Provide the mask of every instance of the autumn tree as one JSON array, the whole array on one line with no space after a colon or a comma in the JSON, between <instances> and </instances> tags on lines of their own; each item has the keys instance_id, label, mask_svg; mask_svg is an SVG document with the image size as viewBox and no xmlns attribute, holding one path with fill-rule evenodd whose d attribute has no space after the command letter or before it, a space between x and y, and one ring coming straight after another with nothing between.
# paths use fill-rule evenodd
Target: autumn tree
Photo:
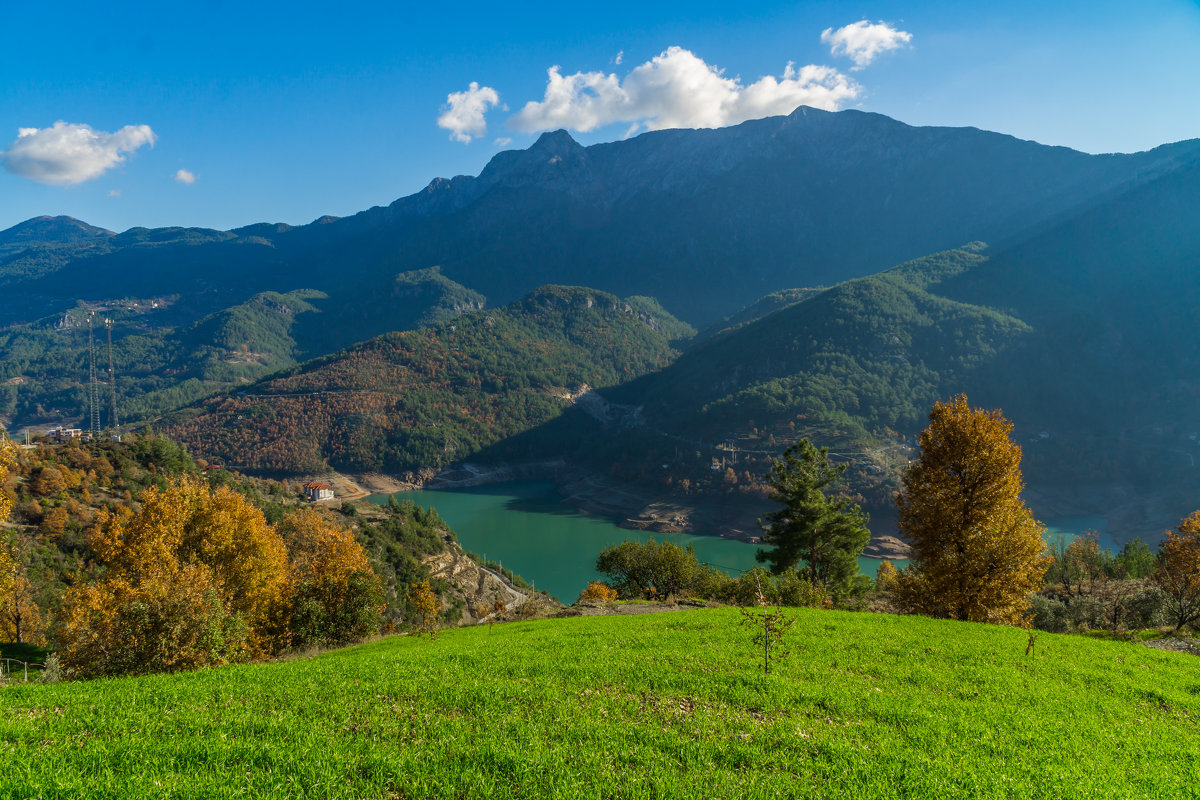
<instances>
[{"instance_id":1,"label":"autumn tree","mask_svg":"<svg viewBox=\"0 0 1200 800\"><path fill-rule=\"evenodd\" d=\"M262 656L278 650L278 615L287 573L287 552L277 532L266 523L261 512L237 493L223 487L213 490L194 477L182 477L161 488L153 485L144 493L137 513L124 509L102 513L87 539L105 570L105 580L74 585L65 595L61 656L64 664L83 676L179 670Z\"/></svg>"},{"instance_id":2,"label":"autumn tree","mask_svg":"<svg viewBox=\"0 0 1200 800\"><path fill-rule=\"evenodd\" d=\"M895 599L910 611L951 619L1019 624L1030 608L1030 594L1040 588L1050 559L1044 554L1043 529L1020 498L1023 485L1020 468L1021 449L1009 438L1013 425L996 410L971 409L965 395L935 404L930 414L930 426L920 435L921 456L905 472L897 498L900 531L914 547L911 565L897 575Z\"/></svg>"},{"instance_id":3,"label":"autumn tree","mask_svg":"<svg viewBox=\"0 0 1200 800\"><path fill-rule=\"evenodd\" d=\"M33 484L33 492L42 497L51 497L66 489L66 482L62 472L54 466L48 465L41 468Z\"/></svg>"},{"instance_id":4,"label":"autumn tree","mask_svg":"<svg viewBox=\"0 0 1200 800\"><path fill-rule=\"evenodd\" d=\"M775 574L798 567L801 576L833 595L844 595L854 589L859 570L857 559L870 540L866 516L856 504L836 493L834 486L845 470L845 465L835 466L829 461L827 448L818 448L805 438L785 450L782 457L774 462L766 480L774 492L774 499L784 507L758 520L763 531L762 542L772 549L759 549L755 558L761 563L768 563Z\"/></svg>"},{"instance_id":5,"label":"autumn tree","mask_svg":"<svg viewBox=\"0 0 1200 800\"><path fill-rule=\"evenodd\" d=\"M1171 619L1176 623L1176 630L1200 618L1200 510L1186 517L1174 531L1168 532L1159 549L1159 569L1152 575L1154 582L1167 594L1167 606Z\"/></svg>"},{"instance_id":6,"label":"autumn tree","mask_svg":"<svg viewBox=\"0 0 1200 800\"><path fill-rule=\"evenodd\" d=\"M17 571L6 600L0 608L0 640L5 641L43 646L46 644L45 632L41 612L35 600L32 586L23 574Z\"/></svg>"},{"instance_id":7,"label":"autumn tree","mask_svg":"<svg viewBox=\"0 0 1200 800\"><path fill-rule=\"evenodd\" d=\"M361 546L351 532L320 511L309 507L286 515L278 526L290 558L286 604L287 608L289 645L293 647L326 646L356 641L378 632L384 605L382 587Z\"/></svg>"},{"instance_id":8,"label":"autumn tree","mask_svg":"<svg viewBox=\"0 0 1200 800\"><path fill-rule=\"evenodd\" d=\"M33 602L31 589L21 570L16 554L11 551L4 533L0 531L0 640L8 641L40 643L40 617L37 607ZM0 436L0 485L5 484L9 469L15 463L15 449L10 441ZM0 522L7 521L13 503L7 494L0 492Z\"/></svg>"},{"instance_id":9,"label":"autumn tree","mask_svg":"<svg viewBox=\"0 0 1200 800\"><path fill-rule=\"evenodd\" d=\"M439 616L441 606L427 579L410 587L409 597L415 613L413 621L413 630L416 635L428 635L431 639L437 637L440 623Z\"/></svg>"}]
</instances>

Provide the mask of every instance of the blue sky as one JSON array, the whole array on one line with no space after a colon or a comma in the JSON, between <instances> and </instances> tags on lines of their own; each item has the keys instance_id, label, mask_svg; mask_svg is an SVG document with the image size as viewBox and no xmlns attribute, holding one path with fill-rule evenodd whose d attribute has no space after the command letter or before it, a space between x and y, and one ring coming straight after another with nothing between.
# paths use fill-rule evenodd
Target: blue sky
<instances>
[{"instance_id":1,"label":"blue sky","mask_svg":"<svg viewBox=\"0 0 1200 800\"><path fill-rule=\"evenodd\" d=\"M1200 135L1200 6L1193 0L983 3L816 2L796 3L459 3L251 4L210 0L183 5L16 4L6 10L0 61L0 230L37 214L68 214L105 227L191 225L227 228L258 221L307 222L323 214L347 215L419 190L433 177L477 173L497 150L530 145L540 127L565 123L583 143L617 139L649 128L682 124L727 124L805 96L833 107L878 111L911 124L973 126L1092 152L1132 151ZM547 104L548 70L556 65L566 94ZM451 93L463 93L456 109L447 104Z\"/></svg>"}]
</instances>

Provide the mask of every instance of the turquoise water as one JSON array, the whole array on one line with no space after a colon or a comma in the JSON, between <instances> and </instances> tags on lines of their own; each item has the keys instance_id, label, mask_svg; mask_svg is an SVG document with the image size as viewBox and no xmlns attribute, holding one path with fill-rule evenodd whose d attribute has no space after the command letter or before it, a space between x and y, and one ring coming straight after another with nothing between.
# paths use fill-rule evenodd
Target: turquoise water
<instances>
[{"instance_id":1,"label":"turquoise water","mask_svg":"<svg viewBox=\"0 0 1200 800\"><path fill-rule=\"evenodd\" d=\"M1079 535L1086 532L1096 532L1100 547L1111 549L1115 552L1121 550L1123 543L1117 544L1112 535L1108 531L1105 517L1097 515L1088 516L1066 517L1051 519L1044 522L1046 529L1045 537L1048 543L1055 547L1063 547Z\"/></svg>"},{"instance_id":2,"label":"turquoise water","mask_svg":"<svg viewBox=\"0 0 1200 800\"><path fill-rule=\"evenodd\" d=\"M398 500L408 499L421 506L436 508L440 516L456 531L463 548L498 562L565 602L573 602L589 581L603 578L594 568L597 555L605 548L628 539L670 541L682 546L693 544L699 559L735 575L756 565L756 545L715 536L652 533L621 528L611 519L580 514L561 500L553 483L541 481L521 481L457 490L418 490L396 494ZM873 577L880 561L862 557L859 569ZM386 503L389 495L373 495L371 502Z\"/></svg>"},{"instance_id":3,"label":"turquoise water","mask_svg":"<svg viewBox=\"0 0 1200 800\"><path fill-rule=\"evenodd\" d=\"M447 490L418 490L396 494L398 500L408 499L423 507L434 507L456 533L463 548L498 562L563 601L572 603L589 581L603 578L594 568L596 557L604 548L628 540L672 541L681 546L693 545L700 560L735 575L756 565L756 545L715 536L653 533L620 528L614 520L579 513L560 499L553 483L545 481L519 481L467 489ZM1107 532L1103 516L1047 519L1047 541L1065 544L1083 531L1094 530L1100 534L1100 546L1118 549ZM880 562L876 559L859 558L860 571L873 577ZM389 495L372 495L369 501L386 504ZM897 561L898 568L907 562Z\"/></svg>"}]
</instances>

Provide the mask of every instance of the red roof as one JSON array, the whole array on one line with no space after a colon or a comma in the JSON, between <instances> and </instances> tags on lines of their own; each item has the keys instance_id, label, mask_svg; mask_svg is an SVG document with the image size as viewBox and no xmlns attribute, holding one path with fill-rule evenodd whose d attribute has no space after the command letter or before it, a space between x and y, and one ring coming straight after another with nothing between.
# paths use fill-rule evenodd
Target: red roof
<instances>
[{"instance_id":1,"label":"red roof","mask_svg":"<svg viewBox=\"0 0 1200 800\"><path fill-rule=\"evenodd\" d=\"M332 486L324 483L316 482L312 482L305 484L304 489L324 490L332 490L335 488Z\"/></svg>"}]
</instances>

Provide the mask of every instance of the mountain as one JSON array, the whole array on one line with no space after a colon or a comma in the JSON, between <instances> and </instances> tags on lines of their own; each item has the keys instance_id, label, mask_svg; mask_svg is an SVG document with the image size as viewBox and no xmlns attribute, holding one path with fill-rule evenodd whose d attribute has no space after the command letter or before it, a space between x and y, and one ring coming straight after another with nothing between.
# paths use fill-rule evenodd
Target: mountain
<instances>
[{"instance_id":1,"label":"mountain","mask_svg":"<svg viewBox=\"0 0 1200 800\"><path fill-rule=\"evenodd\" d=\"M37 245L73 244L83 242L88 242L113 236L113 232L93 226L68 216L41 216L26 221L0 232L0 253L11 252Z\"/></svg>"},{"instance_id":2,"label":"mountain","mask_svg":"<svg viewBox=\"0 0 1200 800\"><path fill-rule=\"evenodd\" d=\"M426 473L556 417L590 386L611 386L663 367L676 356L668 338L679 322L649 314L637 303L585 288L548 286L505 308L466 313L447 324L427 330L392 333L284 372L232 395L216 396L167 419L168 430L207 458L256 470L295 474L334 467L342 469Z\"/></svg>"},{"instance_id":3,"label":"mountain","mask_svg":"<svg viewBox=\"0 0 1200 800\"><path fill-rule=\"evenodd\" d=\"M63 264L36 246L0 260L0 279L11 296L29 295L33 317L8 307L3 319L24 322L82 300L179 294L202 314L235 304L260 291L321 290L330 296L323 307L352 306L364 291L388 291L394 274L440 265L446 277L504 304L547 282L587 285L619 295L651 295L690 323L711 323L770 292L797 286L829 285L974 239L1001 245L1078 209L1196 159L1200 146L1195 140L1138 154L1094 156L973 129L912 127L880 115L854 111L830 113L802 107L789 116L750 121L727 129L652 131L628 140L583 147L562 131L545 134L527 150L498 153L478 176L435 180L421 192L353 216L296 227L262 223L225 232L185 228L134 229L80 249Z\"/></svg>"},{"instance_id":4,"label":"mountain","mask_svg":"<svg viewBox=\"0 0 1200 800\"><path fill-rule=\"evenodd\" d=\"M574 431L532 432L526 442L577 441L573 459L620 466L622 479L667 491L686 478L692 492L724 491L723 473L710 470L711 459L732 460L753 477L791 441L806 435L832 447L836 457L852 465L851 482L873 505L884 508L931 403L964 391L975 405L1000 409L1015 422L1034 510L1046 518L1101 514L1114 537L1155 539L1195 508L1200 485L1200 384L1193 376L1200 361L1200 341L1190 334L1200 317L1200 165L1191 163L1147 181L1005 247L970 246L918 259L874 276L847 281L695 344L667 369L604 394L612 402L639 407L642 427L602 430L576 414ZM632 449L645 458L622 459Z\"/></svg>"}]
</instances>

